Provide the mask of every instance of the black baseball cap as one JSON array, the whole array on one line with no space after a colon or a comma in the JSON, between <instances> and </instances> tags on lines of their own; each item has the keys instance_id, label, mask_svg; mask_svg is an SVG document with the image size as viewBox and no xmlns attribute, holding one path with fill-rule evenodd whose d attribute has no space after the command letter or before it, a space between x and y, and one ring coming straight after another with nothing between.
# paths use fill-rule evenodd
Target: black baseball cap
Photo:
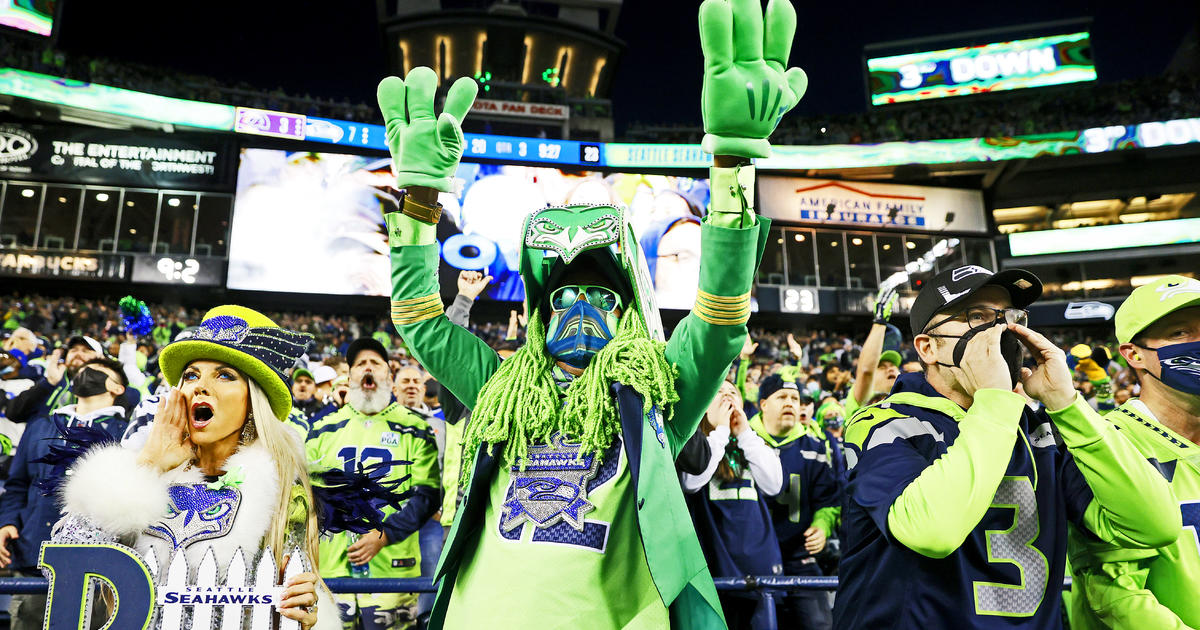
<instances>
[{"instance_id":1,"label":"black baseball cap","mask_svg":"<svg viewBox=\"0 0 1200 630\"><path fill-rule=\"evenodd\" d=\"M977 265L965 265L941 272L926 283L917 296L910 310L911 331L914 336L922 333L936 314L964 301L984 286L999 286L1007 291L1015 308L1023 308L1034 302L1042 293L1042 282L1032 273L1022 269L1010 269L995 273Z\"/></svg>"},{"instance_id":2,"label":"black baseball cap","mask_svg":"<svg viewBox=\"0 0 1200 630\"><path fill-rule=\"evenodd\" d=\"M357 354L364 350L375 351L385 363L389 360L389 356L383 345L375 339L370 337L362 337L353 341L349 346L346 353L346 358L348 363L353 366L355 362Z\"/></svg>"},{"instance_id":3,"label":"black baseball cap","mask_svg":"<svg viewBox=\"0 0 1200 630\"><path fill-rule=\"evenodd\" d=\"M779 374L773 374L768 376L760 383L758 393L760 402L768 398L775 393L782 389L791 389L797 391L799 394L801 405L815 402L808 393L798 386L795 381L783 379Z\"/></svg>"}]
</instances>

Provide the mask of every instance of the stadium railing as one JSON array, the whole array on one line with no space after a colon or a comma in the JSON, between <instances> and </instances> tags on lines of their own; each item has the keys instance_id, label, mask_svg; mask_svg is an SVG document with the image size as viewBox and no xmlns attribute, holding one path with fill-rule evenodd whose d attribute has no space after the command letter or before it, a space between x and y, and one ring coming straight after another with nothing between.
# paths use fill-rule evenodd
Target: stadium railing
<instances>
[{"instance_id":1,"label":"stadium railing","mask_svg":"<svg viewBox=\"0 0 1200 630\"><path fill-rule=\"evenodd\" d=\"M838 576L747 576L738 578L717 578L713 581L718 591L741 592L753 592L761 601L764 608L763 618L764 628L777 628L776 606L778 598L785 596L787 592L805 590L834 591L838 585ZM427 578L333 578L324 581L334 593L422 593L437 592L433 581ZM48 581L43 578L0 578L0 594L38 594L48 592ZM1071 589L1071 579L1067 578L1062 586L1065 591Z\"/></svg>"}]
</instances>

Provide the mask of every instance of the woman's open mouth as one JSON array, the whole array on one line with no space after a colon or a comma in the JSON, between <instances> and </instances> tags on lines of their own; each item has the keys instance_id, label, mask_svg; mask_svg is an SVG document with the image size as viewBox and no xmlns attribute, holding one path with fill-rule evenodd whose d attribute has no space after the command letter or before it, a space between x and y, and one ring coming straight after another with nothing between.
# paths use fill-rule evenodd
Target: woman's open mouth
<instances>
[{"instance_id":1,"label":"woman's open mouth","mask_svg":"<svg viewBox=\"0 0 1200 630\"><path fill-rule=\"evenodd\" d=\"M209 403L195 403L191 409L191 413L190 424L193 429L201 429L212 421L214 415L214 411L212 407Z\"/></svg>"}]
</instances>

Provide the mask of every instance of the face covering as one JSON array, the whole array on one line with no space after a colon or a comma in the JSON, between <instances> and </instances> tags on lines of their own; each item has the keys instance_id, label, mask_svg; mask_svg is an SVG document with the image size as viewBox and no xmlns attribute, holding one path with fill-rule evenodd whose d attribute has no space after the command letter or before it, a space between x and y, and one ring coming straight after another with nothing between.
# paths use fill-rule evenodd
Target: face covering
<instances>
[{"instance_id":1,"label":"face covering","mask_svg":"<svg viewBox=\"0 0 1200 630\"><path fill-rule=\"evenodd\" d=\"M567 310L554 312L548 325L547 350L552 357L578 369L586 368L593 356L610 341L616 328L616 316L612 313L605 313L582 299L573 303Z\"/></svg>"},{"instance_id":2,"label":"face covering","mask_svg":"<svg viewBox=\"0 0 1200 630\"><path fill-rule=\"evenodd\" d=\"M844 418L840 416L833 416L825 418L824 424L825 428L831 430L835 430L841 428L844 424Z\"/></svg>"},{"instance_id":3,"label":"face covering","mask_svg":"<svg viewBox=\"0 0 1200 630\"><path fill-rule=\"evenodd\" d=\"M1157 353L1161 368L1161 375L1158 379L1169 387L1188 394L1200 395L1200 341L1184 343L1172 344L1152 349Z\"/></svg>"},{"instance_id":4,"label":"face covering","mask_svg":"<svg viewBox=\"0 0 1200 630\"><path fill-rule=\"evenodd\" d=\"M1000 343L1001 354L1008 368L1011 383L1010 390L1018 381L1023 358L1023 345L1018 337L1014 332L1006 330L1001 334ZM973 337L991 328L987 327L970 330L958 337L958 341L953 348L952 363L946 363L938 362L938 364L950 367L961 367L961 361L965 353L967 345ZM956 337L949 335L930 335L939 337L950 338ZM995 325L1004 325L999 322Z\"/></svg>"},{"instance_id":5,"label":"face covering","mask_svg":"<svg viewBox=\"0 0 1200 630\"><path fill-rule=\"evenodd\" d=\"M85 368L81 370L71 384L70 391L79 398L84 398L93 396L107 392L107 385L108 375L98 370L90 369Z\"/></svg>"}]
</instances>

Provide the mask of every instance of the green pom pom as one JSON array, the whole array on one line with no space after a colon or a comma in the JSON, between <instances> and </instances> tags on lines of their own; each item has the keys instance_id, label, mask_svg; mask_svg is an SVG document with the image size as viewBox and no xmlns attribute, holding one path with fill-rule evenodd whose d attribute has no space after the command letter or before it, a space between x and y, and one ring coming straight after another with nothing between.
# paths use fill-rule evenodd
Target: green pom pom
<instances>
[{"instance_id":1,"label":"green pom pom","mask_svg":"<svg viewBox=\"0 0 1200 630\"><path fill-rule=\"evenodd\" d=\"M144 310L148 310L144 302L132 296L126 296L119 301L119 307L123 314L134 316L141 314Z\"/></svg>"}]
</instances>

